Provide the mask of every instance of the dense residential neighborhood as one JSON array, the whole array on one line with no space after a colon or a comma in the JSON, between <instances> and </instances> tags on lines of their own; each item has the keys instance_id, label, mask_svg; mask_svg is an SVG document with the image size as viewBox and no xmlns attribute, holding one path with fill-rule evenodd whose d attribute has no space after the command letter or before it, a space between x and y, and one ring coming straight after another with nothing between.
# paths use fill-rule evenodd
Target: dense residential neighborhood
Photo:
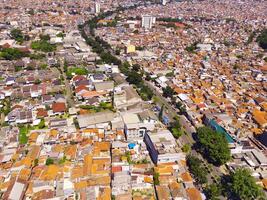
<instances>
[{"instance_id":1,"label":"dense residential neighborhood","mask_svg":"<svg viewBox=\"0 0 267 200\"><path fill-rule=\"evenodd\" d=\"M138 200L189 200L220 199L246 200L265 199L267 191L267 14L267 5L265 0L245 0L241 1L225 0L182 1L166 0L120 0L82 1L12 0L8 1L0 0L0 181L0 199L7 200L41 199Z\"/></svg>"}]
</instances>

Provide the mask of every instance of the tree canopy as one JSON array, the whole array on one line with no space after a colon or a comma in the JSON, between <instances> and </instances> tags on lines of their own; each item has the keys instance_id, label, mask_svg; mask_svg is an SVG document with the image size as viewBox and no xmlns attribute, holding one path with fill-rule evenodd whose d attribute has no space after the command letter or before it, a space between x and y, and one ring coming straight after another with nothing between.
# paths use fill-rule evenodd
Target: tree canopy
<instances>
[{"instance_id":1,"label":"tree canopy","mask_svg":"<svg viewBox=\"0 0 267 200\"><path fill-rule=\"evenodd\" d=\"M50 37L49 35L40 35L40 40L38 41L33 41L31 44L31 48L35 50L37 50L45 52L52 52L56 50L56 45L52 44L49 43Z\"/></svg>"},{"instance_id":2,"label":"tree canopy","mask_svg":"<svg viewBox=\"0 0 267 200\"><path fill-rule=\"evenodd\" d=\"M3 49L0 53L0 57L1 57L7 60L14 60L19 59L26 56L26 54L19 50L14 48L7 48Z\"/></svg>"},{"instance_id":3,"label":"tree canopy","mask_svg":"<svg viewBox=\"0 0 267 200\"><path fill-rule=\"evenodd\" d=\"M208 173L204 166L202 161L196 157L191 155L188 155L186 160L187 162L188 168L189 166L189 171L191 172L198 183L203 184L207 182L207 175Z\"/></svg>"},{"instance_id":4,"label":"tree canopy","mask_svg":"<svg viewBox=\"0 0 267 200\"><path fill-rule=\"evenodd\" d=\"M12 38L18 42L21 42L19 43L23 42L24 38L24 37L21 30L19 29L12 29L10 33Z\"/></svg>"},{"instance_id":5,"label":"tree canopy","mask_svg":"<svg viewBox=\"0 0 267 200\"><path fill-rule=\"evenodd\" d=\"M137 85L142 82L142 76L138 73L135 71L130 71L128 74L128 76L126 80L131 84L133 84Z\"/></svg>"},{"instance_id":6,"label":"tree canopy","mask_svg":"<svg viewBox=\"0 0 267 200\"><path fill-rule=\"evenodd\" d=\"M224 164L231 159L230 150L228 146L228 143L224 135L220 134L208 127L201 127L197 129L197 136L199 148L200 151L203 155L205 157L211 162L216 165L220 165Z\"/></svg>"},{"instance_id":7,"label":"tree canopy","mask_svg":"<svg viewBox=\"0 0 267 200\"><path fill-rule=\"evenodd\" d=\"M262 30L259 36L257 37L257 41L260 47L261 47L265 50L267 50L267 29L263 29L265 30Z\"/></svg>"},{"instance_id":8,"label":"tree canopy","mask_svg":"<svg viewBox=\"0 0 267 200\"><path fill-rule=\"evenodd\" d=\"M173 89L169 86L168 86L164 88L163 89L163 96L167 98L168 97L170 97L171 98L174 94L175 93Z\"/></svg>"},{"instance_id":9,"label":"tree canopy","mask_svg":"<svg viewBox=\"0 0 267 200\"><path fill-rule=\"evenodd\" d=\"M261 188L257 185L255 180L251 175L250 171L248 169L240 168L233 173L231 173L230 178L230 187L229 187L235 199L250 200L259 199L264 197L264 195Z\"/></svg>"}]
</instances>

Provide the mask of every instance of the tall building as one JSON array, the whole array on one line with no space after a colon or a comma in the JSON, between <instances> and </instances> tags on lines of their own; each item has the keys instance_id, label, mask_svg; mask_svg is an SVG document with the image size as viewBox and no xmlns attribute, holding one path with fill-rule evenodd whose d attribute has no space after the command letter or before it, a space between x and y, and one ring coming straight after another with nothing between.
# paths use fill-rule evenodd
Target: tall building
<instances>
[{"instance_id":1,"label":"tall building","mask_svg":"<svg viewBox=\"0 0 267 200\"><path fill-rule=\"evenodd\" d=\"M100 13L100 3L96 2L95 3L95 13Z\"/></svg>"},{"instance_id":2,"label":"tall building","mask_svg":"<svg viewBox=\"0 0 267 200\"><path fill-rule=\"evenodd\" d=\"M142 18L142 27L146 29L148 29L152 28L153 24L156 22L156 18L152 16L148 15L143 15Z\"/></svg>"},{"instance_id":3,"label":"tall building","mask_svg":"<svg viewBox=\"0 0 267 200\"><path fill-rule=\"evenodd\" d=\"M167 4L167 0L161 0L162 5L166 5Z\"/></svg>"}]
</instances>

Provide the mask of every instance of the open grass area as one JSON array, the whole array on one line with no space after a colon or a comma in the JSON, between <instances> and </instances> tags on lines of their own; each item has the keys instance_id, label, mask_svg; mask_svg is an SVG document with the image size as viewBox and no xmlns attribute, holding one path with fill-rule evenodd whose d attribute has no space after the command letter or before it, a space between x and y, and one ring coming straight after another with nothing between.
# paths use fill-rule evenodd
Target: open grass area
<instances>
[{"instance_id":1,"label":"open grass area","mask_svg":"<svg viewBox=\"0 0 267 200\"><path fill-rule=\"evenodd\" d=\"M29 141L28 140L27 134L29 130L28 129L26 126L23 126L19 128L20 132L19 130L19 140L20 144L25 144Z\"/></svg>"}]
</instances>

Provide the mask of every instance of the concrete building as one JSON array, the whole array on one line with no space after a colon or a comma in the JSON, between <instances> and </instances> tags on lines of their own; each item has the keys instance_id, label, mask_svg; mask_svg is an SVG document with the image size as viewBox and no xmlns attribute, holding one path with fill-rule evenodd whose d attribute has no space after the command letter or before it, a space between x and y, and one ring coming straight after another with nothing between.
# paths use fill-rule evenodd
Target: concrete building
<instances>
[{"instance_id":1,"label":"concrete building","mask_svg":"<svg viewBox=\"0 0 267 200\"><path fill-rule=\"evenodd\" d=\"M156 18L150 15L143 15L142 18L142 27L146 29L151 29L153 25L156 21Z\"/></svg>"},{"instance_id":2,"label":"concrete building","mask_svg":"<svg viewBox=\"0 0 267 200\"><path fill-rule=\"evenodd\" d=\"M170 131L166 130L160 130L156 133L146 133L144 137L144 141L146 145L152 160L155 164L161 163L176 162L186 158L184 153L177 153L175 149L177 145L175 139Z\"/></svg>"},{"instance_id":3,"label":"concrete building","mask_svg":"<svg viewBox=\"0 0 267 200\"><path fill-rule=\"evenodd\" d=\"M100 3L96 2L95 5L95 12L96 14L100 13Z\"/></svg>"}]
</instances>

